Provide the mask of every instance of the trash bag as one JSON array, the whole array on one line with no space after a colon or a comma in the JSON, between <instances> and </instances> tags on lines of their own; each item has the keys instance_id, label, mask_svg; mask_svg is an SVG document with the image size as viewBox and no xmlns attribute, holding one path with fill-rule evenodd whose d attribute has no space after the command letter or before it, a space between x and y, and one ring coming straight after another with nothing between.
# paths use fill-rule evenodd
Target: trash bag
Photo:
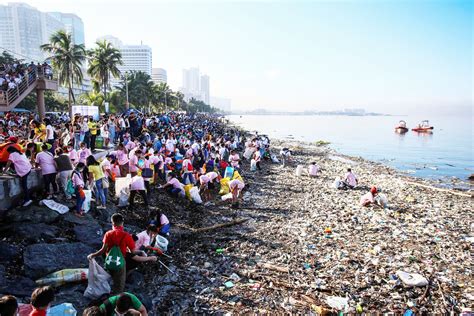
<instances>
[{"instance_id":1,"label":"trash bag","mask_svg":"<svg viewBox=\"0 0 474 316\"><path fill-rule=\"evenodd\" d=\"M338 189L341 186L342 182L342 181L340 177L336 177L334 181L331 185L330 187L334 189Z\"/></svg>"},{"instance_id":2,"label":"trash bag","mask_svg":"<svg viewBox=\"0 0 474 316\"><path fill-rule=\"evenodd\" d=\"M276 155L272 154L271 157L272 162L275 163L279 163L279 160Z\"/></svg>"},{"instance_id":3,"label":"trash bag","mask_svg":"<svg viewBox=\"0 0 474 316\"><path fill-rule=\"evenodd\" d=\"M129 202L130 191L129 191L128 187L123 187L119 194L119 198L118 205L119 207L123 207L128 206Z\"/></svg>"},{"instance_id":4,"label":"trash bag","mask_svg":"<svg viewBox=\"0 0 474 316\"><path fill-rule=\"evenodd\" d=\"M301 176L302 176L304 166L300 165L298 165L296 169L296 176L300 177Z\"/></svg>"},{"instance_id":5,"label":"trash bag","mask_svg":"<svg viewBox=\"0 0 474 316\"><path fill-rule=\"evenodd\" d=\"M199 189L196 187L192 187L189 192L191 197L194 202L198 204L202 204L202 200L199 193Z\"/></svg>"},{"instance_id":6,"label":"trash bag","mask_svg":"<svg viewBox=\"0 0 474 316\"><path fill-rule=\"evenodd\" d=\"M51 285L55 286L59 286L68 283L75 282L79 282L87 280L88 269L79 268L77 269L64 269L50 274L40 279L36 280L36 284L40 286Z\"/></svg>"},{"instance_id":7,"label":"trash bag","mask_svg":"<svg viewBox=\"0 0 474 316\"><path fill-rule=\"evenodd\" d=\"M167 239L159 235L157 235L156 238L156 246L157 246L164 252L166 252L169 243Z\"/></svg>"},{"instance_id":8,"label":"trash bag","mask_svg":"<svg viewBox=\"0 0 474 316\"><path fill-rule=\"evenodd\" d=\"M192 198L190 192L190 191L193 186L193 184L188 184L184 186L185 194L186 198L188 198L191 202Z\"/></svg>"},{"instance_id":9,"label":"trash bag","mask_svg":"<svg viewBox=\"0 0 474 316\"><path fill-rule=\"evenodd\" d=\"M226 194L221 197L222 201L226 201L232 199L233 197L232 193L228 193Z\"/></svg>"},{"instance_id":10,"label":"trash bag","mask_svg":"<svg viewBox=\"0 0 474 316\"><path fill-rule=\"evenodd\" d=\"M233 174L233 175L231 179L231 180L235 180L236 179L242 182L244 182L243 178L242 177L238 171L235 171Z\"/></svg>"},{"instance_id":11,"label":"trash bag","mask_svg":"<svg viewBox=\"0 0 474 316\"><path fill-rule=\"evenodd\" d=\"M124 188L129 188L129 187L131 183L131 178L129 175L126 177L116 177L115 180L115 193L117 198L119 198L122 190Z\"/></svg>"},{"instance_id":12,"label":"trash bag","mask_svg":"<svg viewBox=\"0 0 474 316\"><path fill-rule=\"evenodd\" d=\"M103 294L108 294L111 292L111 288L109 284L109 281L112 277L97 263L95 259L93 259L89 262L88 279L88 285L84 293L84 296L91 299L96 299L100 298Z\"/></svg>"},{"instance_id":13,"label":"trash bag","mask_svg":"<svg viewBox=\"0 0 474 316\"><path fill-rule=\"evenodd\" d=\"M385 208L389 207L388 206L388 199L385 194L378 194L375 199L379 205L381 205Z\"/></svg>"},{"instance_id":14,"label":"trash bag","mask_svg":"<svg viewBox=\"0 0 474 316\"><path fill-rule=\"evenodd\" d=\"M47 311L46 316L76 316L77 312L73 305L70 303L63 303L52 307L48 310Z\"/></svg>"},{"instance_id":15,"label":"trash bag","mask_svg":"<svg viewBox=\"0 0 474 316\"><path fill-rule=\"evenodd\" d=\"M250 171L252 171L252 172L257 170L257 163L255 159L252 159L250 165Z\"/></svg>"},{"instance_id":16,"label":"trash bag","mask_svg":"<svg viewBox=\"0 0 474 316\"><path fill-rule=\"evenodd\" d=\"M244 158L248 160L249 159L251 158L254 152L255 151L251 148L247 148L244 153L243 156Z\"/></svg>"},{"instance_id":17,"label":"trash bag","mask_svg":"<svg viewBox=\"0 0 474 316\"><path fill-rule=\"evenodd\" d=\"M348 312L349 308L349 300L350 299L341 297L333 296L328 296L326 299L326 303L331 307L339 311Z\"/></svg>"},{"instance_id":18,"label":"trash bag","mask_svg":"<svg viewBox=\"0 0 474 316\"><path fill-rule=\"evenodd\" d=\"M64 214L68 212L70 208L65 205L59 203L51 199L45 199L40 201L49 208L59 213L60 214Z\"/></svg>"},{"instance_id":19,"label":"trash bag","mask_svg":"<svg viewBox=\"0 0 474 316\"><path fill-rule=\"evenodd\" d=\"M229 188L228 184L230 180L230 179L225 177L220 180L220 188L219 195L224 195L230 192L230 188Z\"/></svg>"},{"instance_id":20,"label":"trash bag","mask_svg":"<svg viewBox=\"0 0 474 316\"><path fill-rule=\"evenodd\" d=\"M420 287L428 285L428 280L420 274L414 273L410 273L402 271L401 272L400 270L396 272L396 274L400 279L405 286L410 287Z\"/></svg>"},{"instance_id":21,"label":"trash bag","mask_svg":"<svg viewBox=\"0 0 474 316\"><path fill-rule=\"evenodd\" d=\"M85 195L85 199L83 205L83 210L86 214L90 209L91 202L92 196L92 191L90 190L83 190L83 191Z\"/></svg>"}]
</instances>

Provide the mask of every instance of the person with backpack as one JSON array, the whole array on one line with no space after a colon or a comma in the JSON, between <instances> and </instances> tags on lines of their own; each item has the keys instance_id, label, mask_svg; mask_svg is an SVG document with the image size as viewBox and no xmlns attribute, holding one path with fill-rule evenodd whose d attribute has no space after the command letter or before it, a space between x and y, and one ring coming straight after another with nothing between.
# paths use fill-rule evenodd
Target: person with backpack
<instances>
[{"instance_id":1,"label":"person with backpack","mask_svg":"<svg viewBox=\"0 0 474 316\"><path fill-rule=\"evenodd\" d=\"M106 254L105 263L105 267L112 276L112 293L117 294L122 293L125 287L126 273L125 258L127 252L132 252L135 248L135 243L131 235L124 231L124 217L120 214L116 213L111 216L112 230L110 230L104 235L102 248L94 253L88 255L88 260L92 260L94 258L103 254Z\"/></svg>"}]
</instances>

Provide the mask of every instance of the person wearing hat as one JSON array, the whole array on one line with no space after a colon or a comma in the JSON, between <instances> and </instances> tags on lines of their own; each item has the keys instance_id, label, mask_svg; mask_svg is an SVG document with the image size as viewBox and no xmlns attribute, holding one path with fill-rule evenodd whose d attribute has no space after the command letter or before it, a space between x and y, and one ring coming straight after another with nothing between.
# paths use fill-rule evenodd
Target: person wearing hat
<instances>
[{"instance_id":1,"label":"person wearing hat","mask_svg":"<svg viewBox=\"0 0 474 316\"><path fill-rule=\"evenodd\" d=\"M368 193L367 193L361 197L360 202L361 206L365 206L366 207L372 205L379 205L375 199L378 193L377 187L373 186Z\"/></svg>"}]
</instances>

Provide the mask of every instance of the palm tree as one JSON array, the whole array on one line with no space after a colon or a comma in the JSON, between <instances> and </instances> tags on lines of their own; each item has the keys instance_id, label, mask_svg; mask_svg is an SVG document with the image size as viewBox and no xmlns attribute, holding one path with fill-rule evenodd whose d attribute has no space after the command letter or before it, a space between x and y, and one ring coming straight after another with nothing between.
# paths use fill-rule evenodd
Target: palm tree
<instances>
[{"instance_id":1,"label":"palm tree","mask_svg":"<svg viewBox=\"0 0 474 316\"><path fill-rule=\"evenodd\" d=\"M166 82L162 82L158 84L154 90L155 97L158 101L158 103L160 103L164 105L165 111L167 110L168 104L172 91L169 87Z\"/></svg>"},{"instance_id":2,"label":"palm tree","mask_svg":"<svg viewBox=\"0 0 474 316\"><path fill-rule=\"evenodd\" d=\"M142 110L147 107L150 112L150 104L153 103L154 95L154 84L149 75L143 72L139 71L131 71L125 79L118 88L123 98L126 98L126 93L128 88L128 94L129 102L135 106L141 108Z\"/></svg>"},{"instance_id":3,"label":"palm tree","mask_svg":"<svg viewBox=\"0 0 474 316\"><path fill-rule=\"evenodd\" d=\"M92 91L88 93L81 96L83 102L87 104L88 105L95 106L99 106L99 107L103 105L104 99L102 93Z\"/></svg>"},{"instance_id":4,"label":"palm tree","mask_svg":"<svg viewBox=\"0 0 474 316\"><path fill-rule=\"evenodd\" d=\"M67 85L68 89L68 104L70 117L72 118L72 101L75 100L73 89L74 82L80 84L82 83L83 78L82 65L85 60L86 54L85 49L83 44L74 44L71 33L68 33L63 30L59 30L51 35L49 43L41 45L40 48L51 55L48 59L51 63L58 75L59 83L62 85Z\"/></svg>"},{"instance_id":5,"label":"palm tree","mask_svg":"<svg viewBox=\"0 0 474 316\"><path fill-rule=\"evenodd\" d=\"M120 70L118 69L118 65L122 65L122 57L120 51L105 40L101 41L96 42L97 47L88 52L90 57L88 72L94 80L101 83L103 91L104 101L108 100L107 99L107 89L109 86L111 76L118 78L120 75Z\"/></svg>"}]
</instances>

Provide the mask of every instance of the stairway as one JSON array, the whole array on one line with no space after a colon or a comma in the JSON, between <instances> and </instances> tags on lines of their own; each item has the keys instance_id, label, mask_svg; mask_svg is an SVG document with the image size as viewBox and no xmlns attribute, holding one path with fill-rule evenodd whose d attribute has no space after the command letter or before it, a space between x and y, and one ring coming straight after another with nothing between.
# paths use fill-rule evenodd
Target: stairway
<instances>
[{"instance_id":1,"label":"stairway","mask_svg":"<svg viewBox=\"0 0 474 316\"><path fill-rule=\"evenodd\" d=\"M6 91L0 91L0 112L5 112L10 111L16 107L20 102L34 90L51 90L58 91L58 84L57 80L52 80L48 79L40 72L35 69L35 70L27 73L25 77L15 88L9 89Z\"/></svg>"}]
</instances>

